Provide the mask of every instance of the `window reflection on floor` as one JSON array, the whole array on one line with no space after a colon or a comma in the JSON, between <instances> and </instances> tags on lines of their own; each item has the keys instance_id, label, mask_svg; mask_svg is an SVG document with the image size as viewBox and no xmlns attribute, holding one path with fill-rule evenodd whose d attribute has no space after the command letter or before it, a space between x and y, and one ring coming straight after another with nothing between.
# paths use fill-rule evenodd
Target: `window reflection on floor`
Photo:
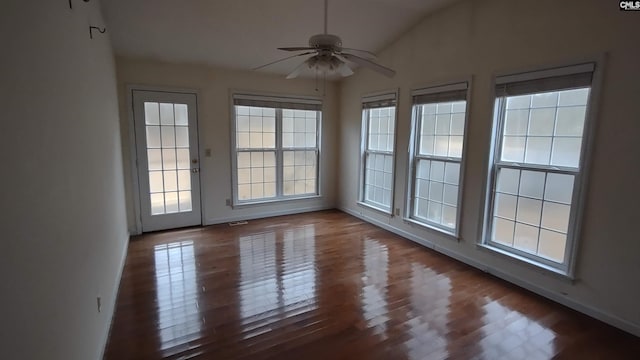
<instances>
[{"instance_id":1,"label":"window reflection on floor","mask_svg":"<svg viewBox=\"0 0 640 360\"><path fill-rule=\"evenodd\" d=\"M316 280L315 257L315 228L312 226L305 226L284 232L284 255L282 283L283 287L283 304L287 306L289 311L298 308L304 308L306 305L315 304L316 300Z\"/></svg>"},{"instance_id":2,"label":"window reflection on floor","mask_svg":"<svg viewBox=\"0 0 640 360\"><path fill-rule=\"evenodd\" d=\"M388 306L386 297L388 278L388 251L387 247L374 240L367 239L363 241L364 252L364 260L365 276L363 279L362 298L364 314L364 318L367 320L368 326L374 328L375 333L386 336L388 316Z\"/></svg>"},{"instance_id":3,"label":"window reflection on floor","mask_svg":"<svg viewBox=\"0 0 640 360\"><path fill-rule=\"evenodd\" d=\"M158 330L163 350L169 351L178 345L184 344L201 337L201 317L198 305L198 290L193 241L182 241L154 246L158 315ZM169 357L172 354L164 352Z\"/></svg>"},{"instance_id":4,"label":"window reflection on floor","mask_svg":"<svg viewBox=\"0 0 640 360\"><path fill-rule=\"evenodd\" d=\"M480 342L484 356L488 358L496 358L508 353L511 358L534 359L547 359L553 357L555 353L553 341L556 337L555 333L543 325L508 306L504 306L499 301L493 300L482 306L485 311L483 319L486 324L483 328L485 335Z\"/></svg>"},{"instance_id":5,"label":"window reflection on floor","mask_svg":"<svg viewBox=\"0 0 640 360\"><path fill-rule=\"evenodd\" d=\"M448 358L446 336L449 332L448 323L448 314L451 292L451 282L449 278L434 271L420 264L411 262L411 310L409 315L410 319L407 323L412 338L406 344L408 348L409 359L422 359L425 353L431 354L435 358Z\"/></svg>"},{"instance_id":6,"label":"window reflection on floor","mask_svg":"<svg viewBox=\"0 0 640 360\"><path fill-rule=\"evenodd\" d=\"M316 288L315 243L315 229L313 225L309 225L289 230L282 233L269 232L239 237L241 281L239 288L242 321L245 339L262 334L271 330L269 324L306 312L317 309Z\"/></svg>"}]
</instances>

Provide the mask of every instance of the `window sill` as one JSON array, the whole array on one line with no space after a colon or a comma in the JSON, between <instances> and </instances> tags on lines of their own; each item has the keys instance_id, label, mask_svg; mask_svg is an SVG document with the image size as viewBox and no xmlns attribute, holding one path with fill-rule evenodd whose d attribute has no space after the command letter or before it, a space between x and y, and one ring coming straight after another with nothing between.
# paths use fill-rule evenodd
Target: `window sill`
<instances>
[{"instance_id":1,"label":"window sill","mask_svg":"<svg viewBox=\"0 0 640 360\"><path fill-rule=\"evenodd\" d=\"M531 259L487 244L477 244L477 248L501 255L518 263L523 263L537 270L542 273L553 276L557 278L573 284L576 280L574 276L565 271Z\"/></svg>"},{"instance_id":2,"label":"window sill","mask_svg":"<svg viewBox=\"0 0 640 360\"><path fill-rule=\"evenodd\" d=\"M391 209L386 209L367 203L360 201L359 201L356 203L360 206L379 212L389 216L389 217L393 217L393 213L392 213Z\"/></svg>"},{"instance_id":3,"label":"window sill","mask_svg":"<svg viewBox=\"0 0 640 360\"><path fill-rule=\"evenodd\" d=\"M405 223L427 229L428 230L436 231L440 234L444 235L452 240L460 241L459 235L454 232L446 230L442 228L417 220L410 218L404 218Z\"/></svg>"},{"instance_id":4,"label":"window sill","mask_svg":"<svg viewBox=\"0 0 640 360\"><path fill-rule=\"evenodd\" d=\"M263 206L274 205L287 202L305 200L310 200L322 198L322 195L313 194L315 195L308 195L292 197L280 198L265 200L254 201L248 202L244 202L236 203L232 205L232 209L239 209L257 206Z\"/></svg>"}]
</instances>

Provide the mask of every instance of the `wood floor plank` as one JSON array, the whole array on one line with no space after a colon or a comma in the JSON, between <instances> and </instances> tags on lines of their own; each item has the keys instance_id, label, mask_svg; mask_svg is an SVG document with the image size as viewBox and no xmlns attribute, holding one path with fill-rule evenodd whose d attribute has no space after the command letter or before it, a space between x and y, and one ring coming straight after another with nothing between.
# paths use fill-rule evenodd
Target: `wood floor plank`
<instances>
[{"instance_id":1,"label":"wood floor plank","mask_svg":"<svg viewBox=\"0 0 640 360\"><path fill-rule=\"evenodd\" d=\"M134 238L130 243L105 359L509 359L637 359L640 352L640 339L404 239L339 211L318 212L250 221L247 225L233 227L219 225L147 234Z\"/></svg>"}]
</instances>

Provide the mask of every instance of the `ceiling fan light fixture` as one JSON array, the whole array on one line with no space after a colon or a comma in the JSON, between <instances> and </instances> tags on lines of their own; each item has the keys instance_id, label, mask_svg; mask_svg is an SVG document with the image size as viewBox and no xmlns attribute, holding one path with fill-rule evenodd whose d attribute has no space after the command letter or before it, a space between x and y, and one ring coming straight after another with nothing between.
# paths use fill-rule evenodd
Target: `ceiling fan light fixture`
<instances>
[{"instance_id":1,"label":"ceiling fan light fixture","mask_svg":"<svg viewBox=\"0 0 640 360\"><path fill-rule=\"evenodd\" d=\"M324 0L324 33L311 36L308 43L309 47L282 47L277 49L292 52L303 52L261 66L254 69L255 70L295 57L310 55L307 59L295 68L286 78L291 79L297 77L306 65L310 69L315 70L316 74L319 72L328 73L337 73L343 77L353 75L353 70L346 64L348 63L368 68L389 77L395 76L395 71L391 69L374 62L375 55L369 51L347 48L342 48L342 41L340 37L327 32L327 18L328 0ZM355 56L354 52L360 54Z\"/></svg>"}]
</instances>

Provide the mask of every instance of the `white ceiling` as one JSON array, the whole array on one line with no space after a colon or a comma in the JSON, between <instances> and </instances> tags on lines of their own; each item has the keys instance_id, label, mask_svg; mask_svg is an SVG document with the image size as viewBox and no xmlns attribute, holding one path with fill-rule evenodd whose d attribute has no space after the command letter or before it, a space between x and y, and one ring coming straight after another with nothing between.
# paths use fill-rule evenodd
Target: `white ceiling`
<instances>
[{"instance_id":1,"label":"white ceiling","mask_svg":"<svg viewBox=\"0 0 640 360\"><path fill-rule=\"evenodd\" d=\"M249 69L291 55L275 48L289 46L306 46L311 35L323 32L324 0L103 0L102 5L106 23L117 55L149 58L172 62L208 64L213 66L238 69ZM342 37L344 47L355 48L378 52L418 22L427 14L458 0L329 0L328 32ZM285 74L304 59L292 59L266 68L260 71Z\"/></svg>"}]
</instances>

